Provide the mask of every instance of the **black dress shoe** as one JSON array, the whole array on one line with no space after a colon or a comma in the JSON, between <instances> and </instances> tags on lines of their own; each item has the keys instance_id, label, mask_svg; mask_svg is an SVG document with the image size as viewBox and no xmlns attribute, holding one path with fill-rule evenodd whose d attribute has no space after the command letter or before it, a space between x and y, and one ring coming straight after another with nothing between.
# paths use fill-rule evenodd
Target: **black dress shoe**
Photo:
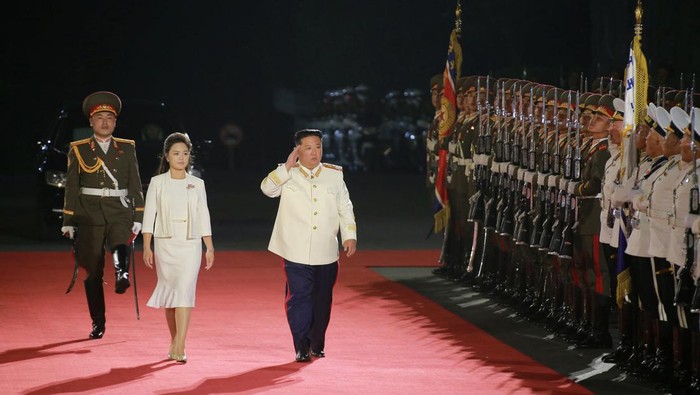
<instances>
[{"instance_id":1,"label":"black dress shoe","mask_svg":"<svg viewBox=\"0 0 700 395\"><path fill-rule=\"evenodd\" d=\"M317 352L312 350L311 353L312 356L318 358L324 358L325 356L325 354L323 350Z\"/></svg>"},{"instance_id":2,"label":"black dress shoe","mask_svg":"<svg viewBox=\"0 0 700 395\"><path fill-rule=\"evenodd\" d=\"M91 339L100 339L103 337L105 330L105 326L103 325L99 325L93 324L92 326L92 330L89 335L90 340Z\"/></svg>"},{"instance_id":3,"label":"black dress shoe","mask_svg":"<svg viewBox=\"0 0 700 395\"><path fill-rule=\"evenodd\" d=\"M308 352L304 352L298 351L295 358L296 362L308 362L311 360L310 356Z\"/></svg>"},{"instance_id":4,"label":"black dress shoe","mask_svg":"<svg viewBox=\"0 0 700 395\"><path fill-rule=\"evenodd\" d=\"M128 279L128 277L121 275L117 280L115 284L115 293L120 294L124 294L129 287L130 287L130 283Z\"/></svg>"}]
</instances>

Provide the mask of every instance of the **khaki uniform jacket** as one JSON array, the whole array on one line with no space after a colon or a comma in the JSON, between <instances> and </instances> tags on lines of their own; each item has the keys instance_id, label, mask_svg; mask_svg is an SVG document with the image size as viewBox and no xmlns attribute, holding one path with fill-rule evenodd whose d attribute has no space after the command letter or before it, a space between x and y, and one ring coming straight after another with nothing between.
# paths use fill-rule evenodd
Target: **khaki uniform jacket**
<instances>
[{"instance_id":1,"label":"khaki uniform jacket","mask_svg":"<svg viewBox=\"0 0 700 395\"><path fill-rule=\"evenodd\" d=\"M578 214L579 226L578 233L582 235L594 235L599 233L600 229L600 203L597 199L593 198L601 192L602 182L604 175L606 162L611 156L608 147L608 139L603 139L596 142L592 142L581 175L581 181L575 191L575 196L589 197L579 201Z\"/></svg>"},{"instance_id":2,"label":"khaki uniform jacket","mask_svg":"<svg viewBox=\"0 0 700 395\"><path fill-rule=\"evenodd\" d=\"M310 171L299 165L287 171L285 164L281 164L261 182L261 190L268 197L280 197L280 202L268 249L272 252L289 261L302 264L317 265L331 264L339 259L339 248L337 236L339 231L343 242L352 239L357 240L356 223L351 200L345 183L341 167L323 163Z\"/></svg>"},{"instance_id":3,"label":"khaki uniform jacket","mask_svg":"<svg viewBox=\"0 0 700 395\"><path fill-rule=\"evenodd\" d=\"M142 222L144 206L144 201L139 173L134 141L113 137L108 150L106 154L93 137L71 143L68 155L67 177L64 201L64 226L94 225L104 225L111 222L115 218L131 217L131 207L125 207L119 197L104 197L81 194L81 187L104 189L128 189L128 197L133 197L135 202L135 211L133 222ZM116 182L105 172L105 167L109 170Z\"/></svg>"}]
</instances>

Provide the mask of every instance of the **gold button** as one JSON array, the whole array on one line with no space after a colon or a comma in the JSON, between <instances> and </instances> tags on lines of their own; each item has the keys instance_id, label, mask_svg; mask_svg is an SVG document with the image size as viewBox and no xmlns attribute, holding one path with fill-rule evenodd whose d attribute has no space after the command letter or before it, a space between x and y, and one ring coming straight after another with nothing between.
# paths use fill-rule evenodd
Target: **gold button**
<instances>
[{"instance_id":1,"label":"gold button","mask_svg":"<svg viewBox=\"0 0 700 395\"><path fill-rule=\"evenodd\" d=\"M315 230L318 228L315 226L313 226L313 229Z\"/></svg>"},{"instance_id":2,"label":"gold button","mask_svg":"<svg viewBox=\"0 0 700 395\"><path fill-rule=\"evenodd\" d=\"M311 174L310 179L313 179L315 177L312 175Z\"/></svg>"},{"instance_id":3,"label":"gold button","mask_svg":"<svg viewBox=\"0 0 700 395\"><path fill-rule=\"evenodd\" d=\"M317 212L314 212L314 215L317 215Z\"/></svg>"},{"instance_id":4,"label":"gold button","mask_svg":"<svg viewBox=\"0 0 700 395\"><path fill-rule=\"evenodd\" d=\"M113 172L116 173L117 171L117 169L113 169Z\"/></svg>"},{"instance_id":5,"label":"gold button","mask_svg":"<svg viewBox=\"0 0 700 395\"><path fill-rule=\"evenodd\" d=\"M316 185L313 185L313 188L316 188Z\"/></svg>"},{"instance_id":6,"label":"gold button","mask_svg":"<svg viewBox=\"0 0 700 395\"><path fill-rule=\"evenodd\" d=\"M317 200L317 198L313 198L313 201L316 202Z\"/></svg>"}]
</instances>

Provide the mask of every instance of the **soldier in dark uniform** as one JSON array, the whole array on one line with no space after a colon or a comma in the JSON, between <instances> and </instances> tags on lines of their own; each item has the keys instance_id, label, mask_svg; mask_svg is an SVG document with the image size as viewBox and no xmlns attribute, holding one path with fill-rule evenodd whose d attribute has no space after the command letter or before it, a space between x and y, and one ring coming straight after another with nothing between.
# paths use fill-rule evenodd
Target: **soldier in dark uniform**
<instances>
[{"instance_id":1,"label":"soldier in dark uniform","mask_svg":"<svg viewBox=\"0 0 700 395\"><path fill-rule=\"evenodd\" d=\"M72 142L68 156L68 165L64 206L63 234L75 240L76 262L88 272L84 282L89 311L92 319L92 329L88 337L94 339L102 338L105 330L105 306L103 285L105 244L112 253L115 269L115 293L123 294L130 285L128 272L130 263L129 246L141 229L144 203L134 141L112 137L122 107L120 97L110 92L100 91L87 96L83 102L83 111L88 118L94 133L93 137Z\"/></svg>"},{"instance_id":2,"label":"soldier in dark uniform","mask_svg":"<svg viewBox=\"0 0 700 395\"><path fill-rule=\"evenodd\" d=\"M469 198L475 191L471 171L473 166L472 157L473 146L476 136L477 109L476 104L476 76L458 78L457 87L457 102L460 112L454 127L453 133L448 144L448 171L447 175L448 187L448 193L451 193L450 199L455 227L455 233L460 236L461 242L455 253L455 258L458 269L453 274L455 278L469 277L468 259L473 239L473 225L467 222L469 207Z\"/></svg>"},{"instance_id":3,"label":"soldier in dark uniform","mask_svg":"<svg viewBox=\"0 0 700 395\"><path fill-rule=\"evenodd\" d=\"M599 247L600 215L600 202L595 198L601 192L606 163L611 156L608 146L608 132L611 119L615 113L612 95L603 95L599 100L594 118L588 130L592 139L581 175L581 182L569 184L569 191L578 197L578 225L576 231L574 261L575 266L580 272L582 281L581 285L584 301L589 302L585 305L591 311L582 311L591 324L591 330L587 337L578 340L577 346L595 348L612 348L612 339L609 331L610 297L610 280L604 255Z\"/></svg>"}]
</instances>

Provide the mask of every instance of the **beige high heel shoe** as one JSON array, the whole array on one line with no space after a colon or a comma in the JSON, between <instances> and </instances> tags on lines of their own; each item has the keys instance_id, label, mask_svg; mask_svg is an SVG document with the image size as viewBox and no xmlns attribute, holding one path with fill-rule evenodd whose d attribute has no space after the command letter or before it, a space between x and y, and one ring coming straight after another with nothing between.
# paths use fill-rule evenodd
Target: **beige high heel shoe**
<instances>
[{"instance_id":1,"label":"beige high heel shoe","mask_svg":"<svg viewBox=\"0 0 700 395\"><path fill-rule=\"evenodd\" d=\"M175 354L171 354L172 358L170 358L174 360L178 363L187 363L187 358L186 354L179 355Z\"/></svg>"}]
</instances>

